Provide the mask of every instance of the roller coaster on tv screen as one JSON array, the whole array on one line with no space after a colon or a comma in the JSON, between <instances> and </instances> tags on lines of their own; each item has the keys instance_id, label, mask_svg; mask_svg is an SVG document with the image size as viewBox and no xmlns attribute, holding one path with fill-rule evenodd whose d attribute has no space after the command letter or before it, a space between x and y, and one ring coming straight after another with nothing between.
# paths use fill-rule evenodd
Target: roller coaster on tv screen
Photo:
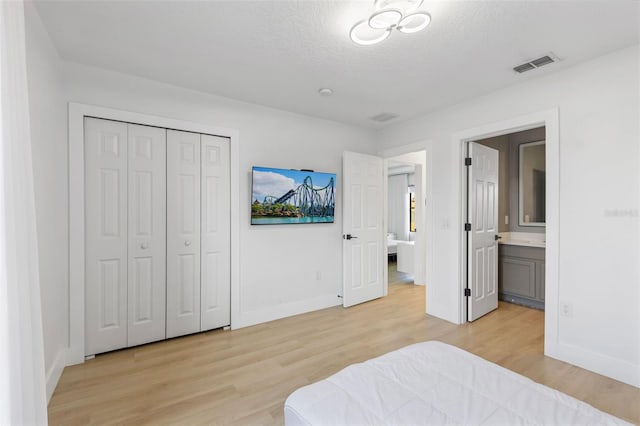
<instances>
[{"instance_id":1,"label":"roller coaster on tv screen","mask_svg":"<svg viewBox=\"0 0 640 426\"><path fill-rule=\"evenodd\" d=\"M313 218L331 218L331 220L322 220L322 222L333 221L335 206L334 178L331 178L326 186L317 188L313 186L312 176L307 176L302 183L297 188L293 189L278 197L269 195L265 196L262 202L256 199L252 205L252 224L261 218L311 218L302 222L313 222ZM289 221L285 223L295 223L295 221Z\"/></svg>"}]
</instances>

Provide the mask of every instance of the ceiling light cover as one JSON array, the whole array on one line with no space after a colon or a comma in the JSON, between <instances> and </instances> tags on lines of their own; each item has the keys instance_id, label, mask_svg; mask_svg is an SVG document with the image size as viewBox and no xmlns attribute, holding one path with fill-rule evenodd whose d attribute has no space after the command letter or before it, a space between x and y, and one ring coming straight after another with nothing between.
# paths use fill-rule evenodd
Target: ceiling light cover
<instances>
[{"instance_id":1,"label":"ceiling light cover","mask_svg":"<svg viewBox=\"0 0 640 426\"><path fill-rule=\"evenodd\" d=\"M414 10L422 4L422 0L374 0L374 5L377 10L371 14L369 18L358 22L351 28L349 35L353 42L360 45L370 45L378 43L388 38L393 30L396 29L404 33L415 33L427 27L431 21L431 16L427 12Z\"/></svg>"},{"instance_id":2,"label":"ceiling light cover","mask_svg":"<svg viewBox=\"0 0 640 426\"><path fill-rule=\"evenodd\" d=\"M391 32L391 28L381 29L377 29L373 28L369 25L368 20L363 20L353 26L350 32L350 36L353 42L362 45L370 45L378 43L388 38Z\"/></svg>"},{"instance_id":3,"label":"ceiling light cover","mask_svg":"<svg viewBox=\"0 0 640 426\"><path fill-rule=\"evenodd\" d=\"M397 29L404 33L412 33L417 32L427 27L431 21L431 15L425 12L415 12L417 13L410 14L404 17L399 23Z\"/></svg>"},{"instance_id":4,"label":"ceiling light cover","mask_svg":"<svg viewBox=\"0 0 640 426\"><path fill-rule=\"evenodd\" d=\"M373 13L369 19L368 24L371 28L378 29L387 29L396 27L403 18L402 14L399 10L393 9L386 9Z\"/></svg>"}]
</instances>

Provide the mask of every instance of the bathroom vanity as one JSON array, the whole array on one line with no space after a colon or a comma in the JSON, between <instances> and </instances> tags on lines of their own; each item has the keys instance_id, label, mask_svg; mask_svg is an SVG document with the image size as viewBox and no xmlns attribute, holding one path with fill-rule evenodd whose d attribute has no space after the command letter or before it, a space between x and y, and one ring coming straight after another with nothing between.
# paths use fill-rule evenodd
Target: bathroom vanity
<instances>
[{"instance_id":1,"label":"bathroom vanity","mask_svg":"<svg viewBox=\"0 0 640 426\"><path fill-rule=\"evenodd\" d=\"M506 232L500 233L499 248L499 298L506 301L544 310L545 286L545 234L537 233Z\"/></svg>"}]
</instances>

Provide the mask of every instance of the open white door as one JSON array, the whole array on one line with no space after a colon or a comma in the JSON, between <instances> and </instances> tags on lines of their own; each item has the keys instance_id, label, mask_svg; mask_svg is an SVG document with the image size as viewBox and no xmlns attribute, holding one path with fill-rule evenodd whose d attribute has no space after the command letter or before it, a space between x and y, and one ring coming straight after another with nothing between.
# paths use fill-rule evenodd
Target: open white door
<instances>
[{"instance_id":1,"label":"open white door","mask_svg":"<svg viewBox=\"0 0 640 426\"><path fill-rule=\"evenodd\" d=\"M467 248L468 252L467 261L467 321L473 321L498 307L498 244L497 240L498 230L498 181L499 151L476 143L470 142L468 152L471 163L468 167L468 224L467 229L468 241Z\"/></svg>"},{"instance_id":2,"label":"open white door","mask_svg":"<svg viewBox=\"0 0 640 426\"><path fill-rule=\"evenodd\" d=\"M383 160L378 157L351 152L344 152L343 159L343 306L347 307L381 297L384 291L382 258L384 237L383 226Z\"/></svg>"}]
</instances>

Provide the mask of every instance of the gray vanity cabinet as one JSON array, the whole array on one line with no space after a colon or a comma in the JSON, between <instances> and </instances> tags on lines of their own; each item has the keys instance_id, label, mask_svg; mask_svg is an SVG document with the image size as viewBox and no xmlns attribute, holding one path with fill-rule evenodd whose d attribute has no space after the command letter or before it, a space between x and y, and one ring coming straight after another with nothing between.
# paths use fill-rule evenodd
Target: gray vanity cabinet
<instances>
[{"instance_id":1,"label":"gray vanity cabinet","mask_svg":"<svg viewBox=\"0 0 640 426\"><path fill-rule=\"evenodd\" d=\"M499 299L541 309L544 309L544 297L545 289L544 274L545 248L500 244L499 249Z\"/></svg>"}]
</instances>

